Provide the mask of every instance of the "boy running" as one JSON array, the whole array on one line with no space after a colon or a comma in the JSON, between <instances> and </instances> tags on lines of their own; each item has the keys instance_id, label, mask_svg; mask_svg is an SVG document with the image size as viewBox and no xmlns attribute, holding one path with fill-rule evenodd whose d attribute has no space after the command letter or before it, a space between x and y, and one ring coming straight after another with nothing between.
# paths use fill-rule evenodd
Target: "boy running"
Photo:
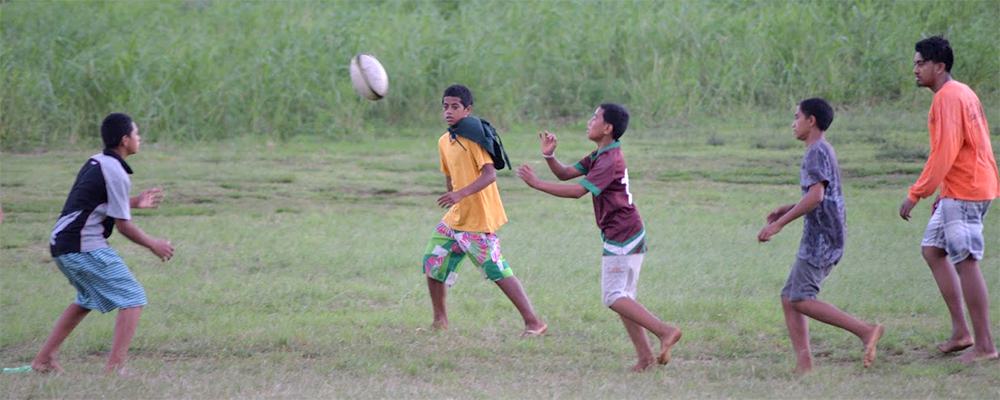
<instances>
[{"instance_id":1,"label":"boy running","mask_svg":"<svg viewBox=\"0 0 1000 400\"><path fill-rule=\"evenodd\" d=\"M522 316L525 326L521 336L539 336L546 332L547 326L537 317L521 284L501 254L499 237L495 233L507 220L496 183L496 172L491 154L475 140L459 134L460 130L454 129L464 118L471 118L473 99L471 91L463 85L452 85L445 90L442 98L443 118L450 129L439 138L440 169L445 176L446 193L439 197L437 205L449 209L437 226L423 257L423 271L426 276L433 310L433 328L443 330L449 328L445 302L447 289L455 283L459 264L468 254L471 261L481 269L486 278L494 282L510 300Z\"/></svg>"},{"instance_id":2,"label":"boy running","mask_svg":"<svg viewBox=\"0 0 1000 400\"><path fill-rule=\"evenodd\" d=\"M572 166L563 164L556 159L557 137L547 131L540 134L542 155L554 175L564 181L585 175L577 184L561 184L539 180L530 166L522 165L518 170L518 176L532 188L558 197L579 198L588 192L592 194L595 216L603 240L602 275L603 304L618 313L637 353L638 360L631 370L635 372L645 371L656 363L666 364L671 360L671 347L681 339L680 329L664 323L637 301L637 283L646 247L643 222L634 204L630 190L627 170L619 139L627 129L629 114L622 105L606 103L598 107L588 123L587 137L596 144L597 149ZM646 329L660 339L660 349L655 359L646 335Z\"/></svg>"},{"instance_id":3,"label":"boy running","mask_svg":"<svg viewBox=\"0 0 1000 400\"><path fill-rule=\"evenodd\" d=\"M833 147L825 139L825 132L833 121L834 111L824 99L812 98L803 101L798 105L792 126L796 139L805 142L806 148L800 171L800 184L803 195L800 202L775 208L766 218L767 224L758 234L759 242L767 242L786 225L801 216L805 216L804 228L797 256L781 294L782 305L786 324L797 359L796 372L802 374L812 371L812 359L807 317L847 330L860 338L864 346L863 367L870 367L876 357L876 346L884 331L883 325L865 323L828 303L816 299L822 283L842 257L846 233L846 217L844 199L841 189L840 170Z\"/></svg>"}]
</instances>

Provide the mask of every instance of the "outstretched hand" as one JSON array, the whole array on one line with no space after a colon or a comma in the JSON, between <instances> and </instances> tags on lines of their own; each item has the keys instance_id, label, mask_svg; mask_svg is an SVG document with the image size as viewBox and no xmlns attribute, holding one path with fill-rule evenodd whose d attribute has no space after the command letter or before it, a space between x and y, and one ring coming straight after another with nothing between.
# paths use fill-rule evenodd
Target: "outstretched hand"
<instances>
[{"instance_id":1,"label":"outstretched hand","mask_svg":"<svg viewBox=\"0 0 1000 400\"><path fill-rule=\"evenodd\" d=\"M137 197L137 201L134 208L157 208L164 196L161 188L153 188L142 192Z\"/></svg>"},{"instance_id":2,"label":"outstretched hand","mask_svg":"<svg viewBox=\"0 0 1000 400\"><path fill-rule=\"evenodd\" d=\"M552 156L556 150L557 144L557 138L555 134L553 134L546 130L546 131L539 133L541 153L545 156Z\"/></svg>"},{"instance_id":3,"label":"outstretched hand","mask_svg":"<svg viewBox=\"0 0 1000 400\"><path fill-rule=\"evenodd\" d=\"M530 166L526 164L522 164L517 171L517 175L527 184L532 187L533 187L538 178L533 170Z\"/></svg>"}]
</instances>

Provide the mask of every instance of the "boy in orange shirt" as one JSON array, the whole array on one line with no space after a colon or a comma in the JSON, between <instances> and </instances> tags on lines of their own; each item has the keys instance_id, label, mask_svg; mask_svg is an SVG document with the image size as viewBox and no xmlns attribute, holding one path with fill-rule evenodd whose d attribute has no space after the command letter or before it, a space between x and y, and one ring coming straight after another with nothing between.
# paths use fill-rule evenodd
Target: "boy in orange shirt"
<instances>
[{"instance_id":1,"label":"boy in orange shirt","mask_svg":"<svg viewBox=\"0 0 1000 400\"><path fill-rule=\"evenodd\" d=\"M932 207L933 211L921 243L923 256L929 266L950 313L952 325L952 337L936 347L943 353L955 352L974 346L973 350L961 356L960 361L967 363L988 359L997 359L998 355L990 330L988 288L978 265L984 254L983 222L992 200L1000 196L1000 179L989 136L989 129L981 103L975 93L966 85L952 79L950 72L953 61L953 53L948 40L936 36L916 42L913 63L917 86L929 88L935 93L928 116L930 139L930 153L922 173L900 206L899 215L909 221L911 211L919 199L931 196L940 186L941 192ZM967 304L975 336L970 336L963 313L962 296Z\"/></svg>"},{"instance_id":2,"label":"boy in orange shirt","mask_svg":"<svg viewBox=\"0 0 1000 400\"><path fill-rule=\"evenodd\" d=\"M475 140L453 133L464 118L471 118L473 99L470 89L462 85L452 85L445 90L442 97L443 119L451 129L439 138L440 167L446 179L446 193L439 197L438 205L449 209L437 226L423 256L423 270L426 276L433 310L433 328L443 330L449 328L445 303L447 288L453 285L457 277L458 266L467 254L474 264L481 269L486 278L494 281L515 306L523 318L525 326L522 336L538 336L545 333L547 326L536 315L524 290L500 252L500 242L496 232L507 220L496 183L496 171L491 154Z\"/></svg>"}]
</instances>

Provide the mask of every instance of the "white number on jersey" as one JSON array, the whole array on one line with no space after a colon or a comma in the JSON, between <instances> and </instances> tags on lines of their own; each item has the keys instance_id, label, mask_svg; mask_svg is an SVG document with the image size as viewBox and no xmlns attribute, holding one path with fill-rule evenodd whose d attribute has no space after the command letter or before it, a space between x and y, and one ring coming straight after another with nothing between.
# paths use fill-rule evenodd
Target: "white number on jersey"
<instances>
[{"instance_id":1,"label":"white number on jersey","mask_svg":"<svg viewBox=\"0 0 1000 400\"><path fill-rule=\"evenodd\" d=\"M620 182L620 183L624 185L625 187L626 194L628 195L628 204L633 204L633 197L630 191L629 184L629 177L627 169L627 167L624 171L624 173L623 177Z\"/></svg>"}]
</instances>

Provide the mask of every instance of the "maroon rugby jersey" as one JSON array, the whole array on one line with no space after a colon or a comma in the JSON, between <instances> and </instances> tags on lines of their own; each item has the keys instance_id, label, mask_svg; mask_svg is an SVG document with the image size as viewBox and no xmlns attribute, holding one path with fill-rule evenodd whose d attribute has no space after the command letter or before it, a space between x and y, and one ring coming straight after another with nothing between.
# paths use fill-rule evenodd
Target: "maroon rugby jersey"
<instances>
[{"instance_id":1,"label":"maroon rugby jersey","mask_svg":"<svg viewBox=\"0 0 1000 400\"><path fill-rule=\"evenodd\" d=\"M645 251L643 222L632 200L632 195L629 190L629 180L625 160L618 140L613 143L590 154L573 166L586 176L579 183L592 193L596 221L605 242L605 255L609 254L609 243L612 247L629 245L622 253L626 254L641 253ZM610 254L616 254L620 251L611 251Z\"/></svg>"}]
</instances>

